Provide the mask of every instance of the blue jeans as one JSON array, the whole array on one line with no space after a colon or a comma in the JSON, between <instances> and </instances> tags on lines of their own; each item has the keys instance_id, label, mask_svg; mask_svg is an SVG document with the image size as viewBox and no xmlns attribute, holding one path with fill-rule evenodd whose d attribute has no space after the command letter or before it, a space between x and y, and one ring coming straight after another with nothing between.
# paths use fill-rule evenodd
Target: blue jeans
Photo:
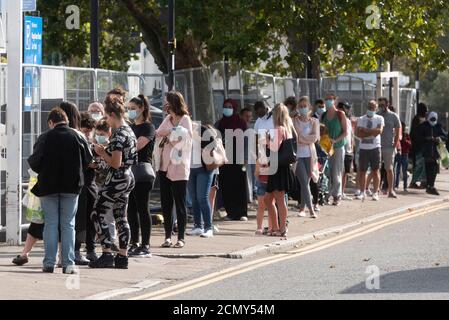
<instances>
[{"instance_id":1,"label":"blue jeans","mask_svg":"<svg viewBox=\"0 0 449 320\"><path fill-rule=\"evenodd\" d=\"M408 155L405 155L397 154L395 158L395 187L398 188L399 186L401 170L402 170L404 185L404 189L408 188L407 187L407 182L408 164L409 158L408 160Z\"/></svg>"},{"instance_id":2,"label":"blue jeans","mask_svg":"<svg viewBox=\"0 0 449 320\"><path fill-rule=\"evenodd\" d=\"M40 198L42 208L44 212L44 219L45 223L44 227L43 236L45 252L45 256L43 262L44 267L54 267L56 263L59 235L58 226L60 226L61 234L62 251L61 254L63 267L74 265L75 227L75 216L77 211L79 194L60 194L54 194Z\"/></svg>"},{"instance_id":3,"label":"blue jeans","mask_svg":"<svg viewBox=\"0 0 449 320\"><path fill-rule=\"evenodd\" d=\"M191 169L190 173L190 177L188 183L188 189L192 200L192 204L194 219L194 227L203 229L206 231L212 229L212 213L209 198L210 191L212 183L213 175L213 171L207 171L202 167L200 168L195 168Z\"/></svg>"}]
</instances>

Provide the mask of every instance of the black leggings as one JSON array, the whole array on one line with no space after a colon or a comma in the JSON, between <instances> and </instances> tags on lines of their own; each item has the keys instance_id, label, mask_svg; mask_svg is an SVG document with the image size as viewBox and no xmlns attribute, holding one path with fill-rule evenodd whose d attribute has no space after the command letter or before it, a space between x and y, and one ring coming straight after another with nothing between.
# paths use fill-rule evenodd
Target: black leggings
<instances>
[{"instance_id":1,"label":"black leggings","mask_svg":"<svg viewBox=\"0 0 449 320\"><path fill-rule=\"evenodd\" d=\"M90 217L93 210L97 194L97 191L93 188L89 188L84 186L81 192L78 203L78 209L76 219L76 230L75 247L75 251L80 251L81 245L84 241L86 244L86 248L89 253L95 251L95 235L96 237L95 227Z\"/></svg>"},{"instance_id":2,"label":"black leggings","mask_svg":"<svg viewBox=\"0 0 449 320\"><path fill-rule=\"evenodd\" d=\"M438 173L438 168L439 170L438 164L436 160L432 158L425 158L425 170L426 174L427 188L434 188L436 177Z\"/></svg>"},{"instance_id":3,"label":"black leggings","mask_svg":"<svg viewBox=\"0 0 449 320\"><path fill-rule=\"evenodd\" d=\"M315 183L311 178L310 184L310 188L313 199L313 201L312 201L314 205L317 205L319 201L319 192L318 183Z\"/></svg>"},{"instance_id":4,"label":"black leggings","mask_svg":"<svg viewBox=\"0 0 449 320\"><path fill-rule=\"evenodd\" d=\"M184 240L185 234L187 216L186 195L187 181L172 181L166 177L166 172L159 171L160 183L161 203L164 220L165 238L170 240L173 229L173 218L172 214L173 204L176 204L176 210L178 229L178 240Z\"/></svg>"},{"instance_id":5,"label":"black leggings","mask_svg":"<svg viewBox=\"0 0 449 320\"><path fill-rule=\"evenodd\" d=\"M140 228L142 243L140 244L147 246L150 244L150 240L152 224L150 213L150 193L153 187L153 183L149 182L137 182L134 189L130 195L128 210L128 220L131 231L131 244L139 244L139 226Z\"/></svg>"}]
</instances>

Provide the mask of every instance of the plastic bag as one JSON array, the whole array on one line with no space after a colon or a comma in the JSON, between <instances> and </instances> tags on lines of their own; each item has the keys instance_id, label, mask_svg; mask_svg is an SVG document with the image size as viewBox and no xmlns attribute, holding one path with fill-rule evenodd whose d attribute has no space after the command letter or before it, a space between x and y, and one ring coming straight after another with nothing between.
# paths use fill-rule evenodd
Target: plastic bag
<instances>
[{"instance_id":1,"label":"plastic bag","mask_svg":"<svg viewBox=\"0 0 449 320\"><path fill-rule=\"evenodd\" d=\"M445 142L440 142L437 147L439 155L440 155L441 166L446 169L449 168L449 152L446 147L444 143Z\"/></svg>"},{"instance_id":2,"label":"plastic bag","mask_svg":"<svg viewBox=\"0 0 449 320\"><path fill-rule=\"evenodd\" d=\"M37 174L30 169L29 172L30 179L27 191L22 201L26 211L26 219L30 222L38 224L44 224L44 213L41 207L40 201L39 197L35 196L31 191L34 186L37 182Z\"/></svg>"}]
</instances>

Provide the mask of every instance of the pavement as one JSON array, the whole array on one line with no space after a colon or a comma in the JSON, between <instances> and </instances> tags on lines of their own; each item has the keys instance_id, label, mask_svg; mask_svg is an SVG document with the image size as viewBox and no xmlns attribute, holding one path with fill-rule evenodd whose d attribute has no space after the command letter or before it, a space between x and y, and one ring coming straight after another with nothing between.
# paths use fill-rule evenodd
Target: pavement
<instances>
[{"instance_id":1,"label":"pavement","mask_svg":"<svg viewBox=\"0 0 449 320\"><path fill-rule=\"evenodd\" d=\"M449 198L449 171L444 171L437 178L437 186L442 195L438 197L428 195L422 190L411 190L408 194L398 193L399 199L390 199L382 195L380 201L344 201L340 207L324 206L317 219L296 217L297 211L292 205L289 211L289 240L282 240L275 237L255 236L256 224L254 211L249 211L249 222L233 222L221 221L217 222L220 232L212 238L186 237L186 246L182 249L168 249L159 247L164 238L162 226L154 226L151 241L152 258L130 258L130 270L93 270L82 266L79 275L69 276L61 274L60 268L55 274L42 274L41 267L43 252L42 243L38 243L31 255L30 263L22 267L11 266L12 257L21 252L21 247L0 246L0 299L110 299L119 297L124 294L131 294L157 287L168 285L214 271L236 265L260 255L284 250L350 230L360 225L425 206L444 201Z\"/></svg>"}]
</instances>

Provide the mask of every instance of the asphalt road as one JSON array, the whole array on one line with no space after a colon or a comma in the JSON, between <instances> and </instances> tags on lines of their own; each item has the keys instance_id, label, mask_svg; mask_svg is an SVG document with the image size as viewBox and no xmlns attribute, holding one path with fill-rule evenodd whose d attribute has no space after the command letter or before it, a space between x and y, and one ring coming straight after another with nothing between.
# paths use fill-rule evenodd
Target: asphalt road
<instances>
[{"instance_id":1,"label":"asphalt road","mask_svg":"<svg viewBox=\"0 0 449 320\"><path fill-rule=\"evenodd\" d=\"M270 265L220 281L216 283L171 297L168 299L203 299L207 300L222 299L238 300L243 299L260 299L264 300L289 299L449 299L449 208L420 217L411 219L326 249ZM370 289L366 287L367 278ZM375 277L378 270L380 277Z\"/></svg>"}]
</instances>

